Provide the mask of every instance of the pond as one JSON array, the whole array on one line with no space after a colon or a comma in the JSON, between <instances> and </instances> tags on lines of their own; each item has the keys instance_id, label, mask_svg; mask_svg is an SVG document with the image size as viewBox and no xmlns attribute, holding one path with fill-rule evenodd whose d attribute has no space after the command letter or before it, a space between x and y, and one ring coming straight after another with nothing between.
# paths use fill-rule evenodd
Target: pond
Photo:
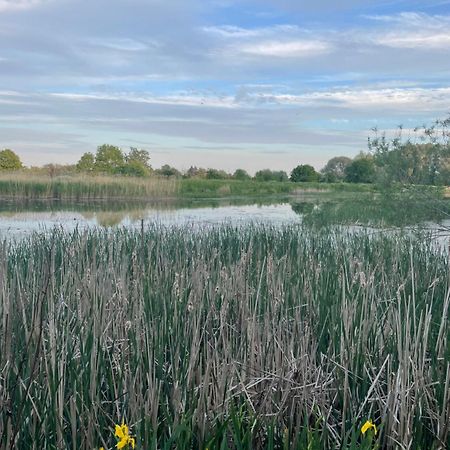
<instances>
[{"instance_id":1,"label":"pond","mask_svg":"<svg viewBox=\"0 0 450 450\"><path fill-rule=\"evenodd\" d=\"M179 200L152 202L119 201L114 203L103 202L75 203L56 201L22 202L0 201L0 239L11 238L21 238L33 232L47 230L59 227L69 231L79 229L94 227L138 227L151 223L156 223L167 226L198 225L212 226L223 222L238 225L249 223L260 223L277 225L297 223L317 227L335 225L366 227L382 229L414 226L446 232L450 227L450 202L445 200L389 197L371 194L342 194L338 195L304 194L290 197L250 198L206 200Z\"/></svg>"}]
</instances>

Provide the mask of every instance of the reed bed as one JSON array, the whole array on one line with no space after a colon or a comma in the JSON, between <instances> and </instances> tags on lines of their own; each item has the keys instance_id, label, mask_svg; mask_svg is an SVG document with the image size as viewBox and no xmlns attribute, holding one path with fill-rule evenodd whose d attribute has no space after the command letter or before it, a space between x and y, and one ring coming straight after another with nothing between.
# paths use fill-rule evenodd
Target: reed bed
<instances>
[{"instance_id":1,"label":"reed bed","mask_svg":"<svg viewBox=\"0 0 450 450\"><path fill-rule=\"evenodd\" d=\"M149 200L165 198L202 199L217 199L235 197L262 197L311 194L338 193L356 192L360 193L377 191L376 187L368 185L360 185L344 183L304 183L280 182L276 181L264 182L253 180L240 180L180 179L154 176L146 177L131 177L116 175L87 175L77 174L53 176L24 171L0 174L0 198L6 199L35 200L47 200L52 199L70 201L131 199Z\"/></svg>"},{"instance_id":2,"label":"reed bed","mask_svg":"<svg viewBox=\"0 0 450 450\"><path fill-rule=\"evenodd\" d=\"M0 247L0 449L115 449L114 424L128 423L138 449L439 449L450 448L450 339L448 320L450 292L448 255L423 236L348 234L341 231L314 230L293 226L274 228L264 226L234 227L225 225L215 228L163 228L154 226L141 231L126 230L39 234L18 243L3 243ZM361 427L369 419L376 425L379 432L362 434Z\"/></svg>"},{"instance_id":3,"label":"reed bed","mask_svg":"<svg viewBox=\"0 0 450 450\"><path fill-rule=\"evenodd\" d=\"M103 199L101 200L128 198L142 199L172 197L177 193L179 188L177 180L161 178L135 178L115 176L63 176L55 177L30 175L25 173L17 174L4 174L0 176L0 197L7 198L40 200L45 199L58 199L80 201Z\"/></svg>"}]
</instances>

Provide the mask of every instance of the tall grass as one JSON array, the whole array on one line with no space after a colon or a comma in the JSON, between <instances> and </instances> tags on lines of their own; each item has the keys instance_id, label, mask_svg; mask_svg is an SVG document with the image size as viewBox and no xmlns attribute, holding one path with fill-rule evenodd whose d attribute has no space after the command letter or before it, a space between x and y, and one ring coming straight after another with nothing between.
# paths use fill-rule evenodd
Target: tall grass
<instances>
[{"instance_id":1,"label":"tall grass","mask_svg":"<svg viewBox=\"0 0 450 450\"><path fill-rule=\"evenodd\" d=\"M150 178L134 178L115 176L67 176L55 177L30 175L26 173L4 174L0 176L0 197L20 199L49 199L80 200L134 198L139 198L143 199L150 198L173 197L178 189L178 182L172 179Z\"/></svg>"},{"instance_id":2,"label":"tall grass","mask_svg":"<svg viewBox=\"0 0 450 450\"><path fill-rule=\"evenodd\" d=\"M159 228L155 226L141 231L93 231L34 236L17 244L3 243L0 247L0 449L89 449L114 446L111 431L115 423L128 422L139 449L330 449L341 448L442 449L450 447L449 429L450 405L449 263L447 255L422 236L352 234L290 227ZM361 434L360 427L369 418L380 428L372 444Z\"/></svg>"},{"instance_id":3,"label":"tall grass","mask_svg":"<svg viewBox=\"0 0 450 450\"><path fill-rule=\"evenodd\" d=\"M248 196L289 194L295 191L296 184L289 182L283 182L273 181L263 182L251 180L242 181L236 180L216 180L194 179L184 179L180 181L180 195L187 198L192 197L213 198L241 196L243 195Z\"/></svg>"},{"instance_id":4,"label":"tall grass","mask_svg":"<svg viewBox=\"0 0 450 450\"><path fill-rule=\"evenodd\" d=\"M0 174L0 198L7 199L21 199L36 200L53 199L78 201L100 199L104 200L113 199L149 199L173 197L188 199L197 198L214 199L243 196L269 196L308 193L339 192L371 192L377 189L373 186L342 183L314 183L270 182L260 182L252 180L241 181L234 180L181 179L158 177L139 178L135 177L91 175L68 175L51 177L46 175L34 174L26 171L22 172Z\"/></svg>"}]
</instances>

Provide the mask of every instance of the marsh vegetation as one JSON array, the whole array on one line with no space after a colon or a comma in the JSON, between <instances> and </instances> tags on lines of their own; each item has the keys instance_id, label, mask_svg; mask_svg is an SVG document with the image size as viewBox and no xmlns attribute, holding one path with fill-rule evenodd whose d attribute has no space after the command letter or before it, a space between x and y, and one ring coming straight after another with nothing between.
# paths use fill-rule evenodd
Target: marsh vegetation
<instances>
[{"instance_id":1,"label":"marsh vegetation","mask_svg":"<svg viewBox=\"0 0 450 450\"><path fill-rule=\"evenodd\" d=\"M75 449L112 448L114 424L126 420L139 449L227 449L425 448L444 449L450 445L448 418L450 414L450 336L448 326L450 291L448 254L425 235L350 233L298 226L259 226L224 226L206 229L149 227L142 232L123 229L34 235L19 243L3 243L0 249L0 403L1 407L0 444L2 449ZM361 434L361 427L369 419L377 426L378 433Z\"/></svg>"}]
</instances>

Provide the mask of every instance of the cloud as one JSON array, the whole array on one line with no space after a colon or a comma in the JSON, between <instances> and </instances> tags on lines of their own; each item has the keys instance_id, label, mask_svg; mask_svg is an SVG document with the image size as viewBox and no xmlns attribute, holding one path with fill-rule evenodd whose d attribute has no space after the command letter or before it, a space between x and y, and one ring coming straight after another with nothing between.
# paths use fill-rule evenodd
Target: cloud
<instances>
[{"instance_id":1,"label":"cloud","mask_svg":"<svg viewBox=\"0 0 450 450\"><path fill-rule=\"evenodd\" d=\"M0 126L1 145L11 145L20 152L22 145L31 154L33 147L39 154L44 147L61 148L61 160L66 151L66 160L71 163L84 151L104 142L126 145L135 140L153 143L169 157L180 156L190 145L219 158L219 148L240 151L290 152L292 159L308 147L304 157L323 159L336 147L350 153L364 148L367 130L380 120L386 127L409 120L421 121L446 114L449 103L450 60L442 54L449 47L450 17L415 13L389 14L370 0L333 2L341 10L357 4L371 8L347 15L345 22L328 10L332 0L318 0L307 5L311 10L303 15L306 2L283 0L234 1L224 0L208 2L197 0L115 0L113 8L110 0L8 1L0 0ZM24 141L29 131L37 142ZM312 9L327 14L310 15Z\"/></svg>"},{"instance_id":2,"label":"cloud","mask_svg":"<svg viewBox=\"0 0 450 450\"><path fill-rule=\"evenodd\" d=\"M437 49L448 51L450 47L450 32L442 33L424 33L420 32L418 33L390 33L384 36L380 37L376 40L377 44L395 48L416 49L432 50Z\"/></svg>"},{"instance_id":3,"label":"cloud","mask_svg":"<svg viewBox=\"0 0 450 450\"><path fill-rule=\"evenodd\" d=\"M240 49L241 52L252 55L259 56L283 58L311 57L321 55L330 52L332 47L329 43L313 40L295 40L293 41L265 41L255 44L244 45Z\"/></svg>"},{"instance_id":4,"label":"cloud","mask_svg":"<svg viewBox=\"0 0 450 450\"><path fill-rule=\"evenodd\" d=\"M369 113L373 109L387 108L401 112L405 112L412 108L418 111L445 110L450 103L450 87L430 88L417 87L412 84L407 87L360 89L362 88L321 90L295 94L285 94L267 91L262 86L246 87L237 91L235 95L222 95L183 93L176 95L161 96L137 94L129 92L118 94L93 93L89 94L55 93L48 95L58 98L75 102L101 101L127 103L138 103L150 105L163 105L195 108L199 111L209 108L218 109L255 109L263 107L337 108L351 110L365 110ZM6 101L15 102L19 100L6 98ZM2 101L2 96L0 92L0 101Z\"/></svg>"},{"instance_id":5,"label":"cloud","mask_svg":"<svg viewBox=\"0 0 450 450\"><path fill-rule=\"evenodd\" d=\"M222 26L216 26L204 27L200 30L213 38L220 38L217 47L223 46L222 54L237 61L240 55L245 56L268 58L272 57L277 58L302 58L315 57L331 51L332 47L331 43L325 41L312 38L309 31L293 25L276 25L268 27L250 28L246 28L224 25Z\"/></svg>"},{"instance_id":6,"label":"cloud","mask_svg":"<svg viewBox=\"0 0 450 450\"><path fill-rule=\"evenodd\" d=\"M36 7L52 0L0 0L0 13L5 12L17 10L24 10Z\"/></svg>"},{"instance_id":7,"label":"cloud","mask_svg":"<svg viewBox=\"0 0 450 450\"><path fill-rule=\"evenodd\" d=\"M443 50L447 51L450 47L450 16L435 15L433 16L421 13L414 13L413 12L390 15L367 16L369 20L387 24L387 29L380 30L373 38L373 42L378 45L401 49L436 50Z\"/></svg>"},{"instance_id":8,"label":"cloud","mask_svg":"<svg viewBox=\"0 0 450 450\"><path fill-rule=\"evenodd\" d=\"M113 95L100 93L86 94L60 93L51 94L56 97L75 101L98 100L115 102L113 101L136 103L140 103L158 105L170 105L211 107L230 108L238 106L234 101L234 97L230 96L207 96L191 95L187 94L183 95L154 96L150 95L143 96L142 94L138 95L127 93Z\"/></svg>"}]
</instances>

